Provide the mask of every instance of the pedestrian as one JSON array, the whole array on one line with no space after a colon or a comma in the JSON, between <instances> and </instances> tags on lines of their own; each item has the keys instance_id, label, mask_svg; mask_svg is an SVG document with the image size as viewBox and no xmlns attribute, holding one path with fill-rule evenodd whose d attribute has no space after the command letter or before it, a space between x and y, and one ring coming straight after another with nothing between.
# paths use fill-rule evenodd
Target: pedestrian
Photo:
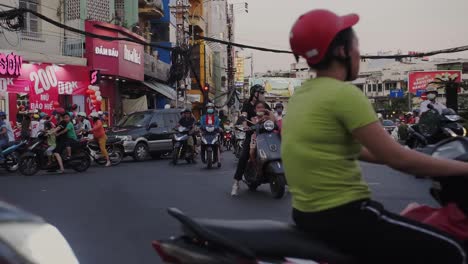
<instances>
[{"instance_id":1,"label":"pedestrian","mask_svg":"<svg viewBox=\"0 0 468 264\"><path fill-rule=\"evenodd\" d=\"M466 176L468 172L468 163L433 157L402 147L383 129L369 100L360 89L350 83L358 77L361 58L357 36L352 28L359 20L358 14L339 16L327 10L313 10L301 16L294 24L290 34L291 50L296 57L304 57L311 69L317 73L317 78L305 81L288 101L288 114L283 123L282 144L282 158L288 185L292 197L293 219L298 229L356 259L355 263L460 263L466 263L466 253L462 244L455 238L430 226L413 221L388 211L380 203L373 200L368 185L363 178L358 160L383 164L406 173L428 177Z\"/></svg>"},{"instance_id":2,"label":"pedestrian","mask_svg":"<svg viewBox=\"0 0 468 264\"><path fill-rule=\"evenodd\" d=\"M90 114L90 116L93 120L93 127L91 130L93 134L94 139L98 144L100 148L101 154L102 155L106 158L107 162L105 166L108 167L112 165L106 147L107 138L103 124L103 123L100 119L98 113L94 112Z\"/></svg>"},{"instance_id":3,"label":"pedestrian","mask_svg":"<svg viewBox=\"0 0 468 264\"><path fill-rule=\"evenodd\" d=\"M33 138L37 138L38 135L40 130L40 124L39 120L40 118L39 114L35 113L32 115L31 128L31 137Z\"/></svg>"},{"instance_id":4,"label":"pedestrian","mask_svg":"<svg viewBox=\"0 0 468 264\"><path fill-rule=\"evenodd\" d=\"M21 139L29 139L31 136L31 119L29 115L24 115L22 119L21 126Z\"/></svg>"},{"instance_id":5,"label":"pedestrian","mask_svg":"<svg viewBox=\"0 0 468 264\"><path fill-rule=\"evenodd\" d=\"M1 113L0 111L0 122L4 122L5 123L5 127L7 131L8 141L10 143L15 141L15 138L12 126L10 122L8 121L6 113L2 111Z\"/></svg>"},{"instance_id":6,"label":"pedestrian","mask_svg":"<svg viewBox=\"0 0 468 264\"><path fill-rule=\"evenodd\" d=\"M8 145L9 139L7 127L7 125L4 119L2 118L0 118L0 150L4 147ZM0 112L0 116L2 117L7 115L3 112ZM2 155L0 158L1 159L3 160L4 158Z\"/></svg>"}]
</instances>

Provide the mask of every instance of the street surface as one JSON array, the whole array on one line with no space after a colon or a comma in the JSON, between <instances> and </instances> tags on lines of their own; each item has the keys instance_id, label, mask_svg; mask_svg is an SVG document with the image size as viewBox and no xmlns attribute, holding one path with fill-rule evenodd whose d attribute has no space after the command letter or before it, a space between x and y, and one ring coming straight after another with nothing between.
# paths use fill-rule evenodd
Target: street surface
<instances>
[{"instance_id":1,"label":"street surface","mask_svg":"<svg viewBox=\"0 0 468 264\"><path fill-rule=\"evenodd\" d=\"M223 168L210 170L202 168L202 164L171 166L168 160L153 160L141 163L125 162L116 167L108 168L93 166L85 173L79 174L74 172L63 175L43 174L31 177L27 177L0 172L0 198L41 216L58 227L69 241L81 263L92 264L110 263L115 264L152 264L161 262L151 246L151 241L158 238L167 238L178 233L178 223L170 218L166 212L166 207L177 207L191 216L232 219L257 219L262 218L285 221L290 221L290 194L280 200L275 200L270 197L269 188L265 184L257 193L248 192L244 185L239 197L234 198L229 195L236 163L232 152L224 152ZM397 212L410 202L414 201L435 205L428 193L429 182L406 176L385 167L362 163L366 179L373 190L374 198L382 202L389 210Z\"/></svg>"}]
</instances>

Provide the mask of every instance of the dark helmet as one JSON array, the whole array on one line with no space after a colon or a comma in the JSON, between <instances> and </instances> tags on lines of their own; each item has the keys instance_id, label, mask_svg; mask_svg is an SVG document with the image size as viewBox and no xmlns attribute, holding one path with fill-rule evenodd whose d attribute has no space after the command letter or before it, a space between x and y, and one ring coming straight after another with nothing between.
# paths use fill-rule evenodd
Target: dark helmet
<instances>
[{"instance_id":1,"label":"dark helmet","mask_svg":"<svg viewBox=\"0 0 468 264\"><path fill-rule=\"evenodd\" d=\"M191 110L187 108L183 110L182 109L181 114L187 113L191 113Z\"/></svg>"},{"instance_id":2,"label":"dark helmet","mask_svg":"<svg viewBox=\"0 0 468 264\"><path fill-rule=\"evenodd\" d=\"M275 105L275 109L281 108L284 109L284 105L282 103L278 103Z\"/></svg>"},{"instance_id":3,"label":"dark helmet","mask_svg":"<svg viewBox=\"0 0 468 264\"><path fill-rule=\"evenodd\" d=\"M250 88L250 99L252 99L255 95L255 93L260 92L265 92L265 90L263 86L258 84L255 85Z\"/></svg>"},{"instance_id":4,"label":"dark helmet","mask_svg":"<svg viewBox=\"0 0 468 264\"><path fill-rule=\"evenodd\" d=\"M2 111L0 111L0 117L6 117L6 113Z\"/></svg>"}]
</instances>

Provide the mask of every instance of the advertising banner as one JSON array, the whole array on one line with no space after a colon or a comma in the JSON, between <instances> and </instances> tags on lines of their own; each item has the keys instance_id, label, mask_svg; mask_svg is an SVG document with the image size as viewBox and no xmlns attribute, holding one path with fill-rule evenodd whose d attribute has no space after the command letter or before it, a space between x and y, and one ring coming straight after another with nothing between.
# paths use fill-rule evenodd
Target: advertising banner
<instances>
[{"instance_id":1,"label":"advertising banner","mask_svg":"<svg viewBox=\"0 0 468 264\"><path fill-rule=\"evenodd\" d=\"M69 65L61 66L45 63L40 64L23 64L21 70L21 75L17 77L12 77L0 75L0 92L29 94L29 99L31 110L39 109L45 112L50 113L54 110L53 103L58 101L58 95L83 95L87 89L89 84L89 68L82 66L75 66Z\"/></svg>"},{"instance_id":2,"label":"advertising banner","mask_svg":"<svg viewBox=\"0 0 468 264\"><path fill-rule=\"evenodd\" d=\"M430 71L410 72L408 75L408 88L411 93L417 93L418 90L425 90L428 84L435 81L437 76L441 76L447 74L451 76L456 77L455 80L457 82L461 82L461 75L462 75L461 71L453 70L448 70L446 71Z\"/></svg>"}]
</instances>

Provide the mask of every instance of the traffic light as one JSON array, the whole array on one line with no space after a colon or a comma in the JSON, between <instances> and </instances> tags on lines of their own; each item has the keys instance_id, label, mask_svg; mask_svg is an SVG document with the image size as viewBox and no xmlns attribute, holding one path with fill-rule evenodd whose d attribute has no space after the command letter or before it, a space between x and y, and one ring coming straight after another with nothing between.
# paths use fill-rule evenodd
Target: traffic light
<instances>
[{"instance_id":1,"label":"traffic light","mask_svg":"<svg viewBox=\"0 0 468 264\"><path fill-rule=\"evenodd\" d=\"M205 106L208 103L209 99L209 94L210 86L207 82L202 88L203 98L203 102Z\"/></svg>"},{"instance_id":2,"label":"traffic light","mask_svg":"<svg viewBox=\"0 0 468 264\"><path fill-rule=\"evenodd\" d=\"M245 6L245 12L248 13L248 4L246 1Z\"/></svg>"}]
</instances>

